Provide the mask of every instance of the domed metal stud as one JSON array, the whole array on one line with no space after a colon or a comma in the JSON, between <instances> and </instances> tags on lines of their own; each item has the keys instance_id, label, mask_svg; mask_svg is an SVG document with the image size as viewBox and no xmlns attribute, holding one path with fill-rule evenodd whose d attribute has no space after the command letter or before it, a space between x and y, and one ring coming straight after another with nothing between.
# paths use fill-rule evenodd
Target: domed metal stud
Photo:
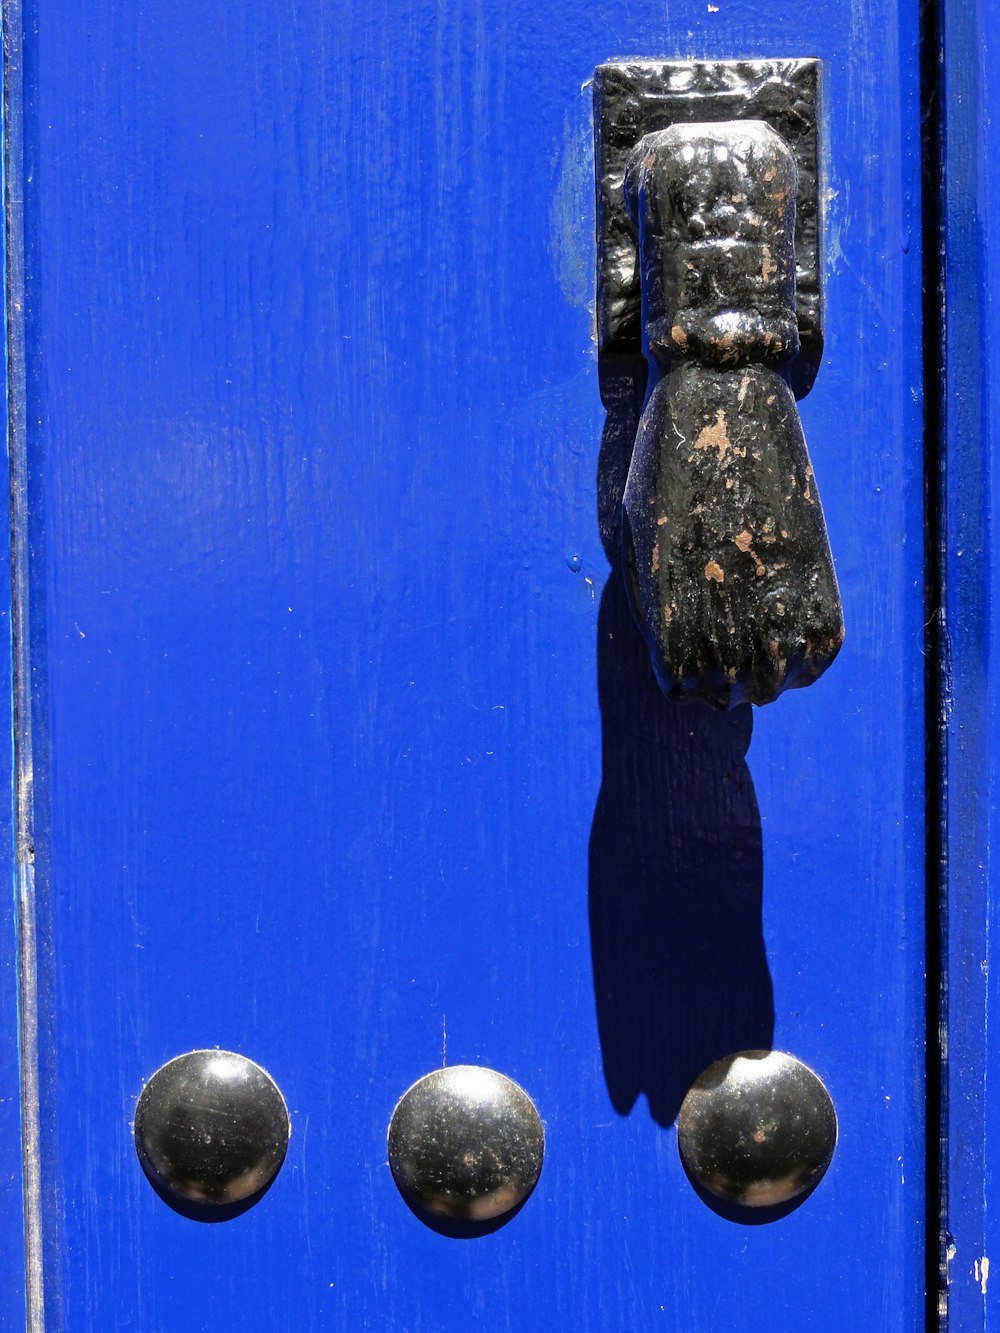
<instances>
[{"instance_id":1,"label":"domed metal stud","mask_svg":"<svg viewBox=\"0 0 1000 1333\"><path fill-rule=\"evenodd\" d=\"M745 1051L714 1062L695 1081L682 1103L677 1123L679 1151L686 1170L696 1184L718 1198L750 1208L784 1205L807 1192L822 1178L832 1158L837 1138L837 1120L831 1096L817 1074L793 1056L777 1051Z\"/></svg>"},{"instance_id":2,"label":"domed metal stud","mask_svg":"<svg viewBox=\"0 0 1000 1333\"><path fill-rule=\"evenodd\" d=\"M434 1071L418 1081L404 1094L394 1111L389 1128L388 1151L391 1170L401 1194L415 1212L433 1224L436 1219L479 1224L507 1217L529 1196L540 1174L544 1150L544 1131L532 1098L515 1082L492 1069L459 1064Z\"/></svg>"},{"instance_id":3,"label":"domed metal stud","mask_svg":"<svg viewBox=\"0 0 1000 1333\"><path fill-rule=\"evenodd\" d=\"M158 1192L176 1206L193 1205L206 1212L248 1206L272 1183L284 1159L291 1129L287 1109L279 1089L264 1069L240 1054L218 1050L198 1050L179 1056L162 1066L144 1087L136 1108L134 1130L136 1149L141 1163Z\"/></svg>"}]
</instances>

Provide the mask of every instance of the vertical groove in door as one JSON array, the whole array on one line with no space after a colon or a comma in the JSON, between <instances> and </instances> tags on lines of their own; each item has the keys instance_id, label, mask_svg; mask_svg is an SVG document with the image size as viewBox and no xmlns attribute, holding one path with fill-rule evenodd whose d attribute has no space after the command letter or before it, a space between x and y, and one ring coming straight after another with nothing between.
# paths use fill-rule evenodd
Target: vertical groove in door
<instances>
[{"instance_id":1,"label":"vertical groove in door","mask_svg":"<svg viewBox=\"0 0 1000 1333\"><path fill-rule=\"evenodd\" d=\"M29 1333L38 1333L45 1328L39 1095L38 988L34 878L30 662L28 644L28 568L25 345L24 332L23 148L22 131L22 17L20 0L3 0L3 59L7 382L10 489L14 786L15 893L18 927L22 1147L26 1280L26 1320Z\"/></svg>"},{"instance_id":2,"label":"vertical groove in door","mask_svg":"<svg viewBox=\"0 0 1000 1333\"><path fill-rule=\"evenodd\" d=\"M997 422L1000 418L1000 383L992 374L1000 328L995 299L998 271L994 234L1000 224L995 127L1000 116L995 77L999 7L994 0L933 0L927 22L926 73L931 76L934 98L925 138L928 194L933 188L937 249L927 267L927 307L935 319L927 331L925 368L928 391L928 477L933 489L938 589L934 646L937 703L938 787L940 844L939 911L940 1000L938 1033L940 1085L941 1280L940 1327L975 1333L993 1326L988 1294L996 1230L990 1194L1000 1107L990 1081L998 1064L988 1018L998 1005L997 982L991 971L991 936L1000 915L992 851L1000 832L995 792L1000 736L994 664L1000 659L1000 629L994 609L1000 597L1000 571L993 548L1000 519L1000 489L996 484Z\"/></svg>"},{"instance_id":3,"label":"vertical groove in door","mask_svg":"<svg viewBox=\"0 0 1000 1333\"><path fill-rule=\"evenodd\" d=\"M921 9L921 95L924 408L925 562L925 659L926 783L925 825L927 842L926 961L926 1238L926 1328L947 1327L947 1246L946 1223L947 1137L947 1081L942 1067L947 1053L940 1035L946 1030L947 1000L946 944L947 922L945 809L947 753L945 692L948 673L945 658L947 643L943 601L944 556L943 507L947 474L942 425L944 394L943 336L942 129L941 88L942 38L939 0L924 0Z\"/></svg>"}]
</instances>

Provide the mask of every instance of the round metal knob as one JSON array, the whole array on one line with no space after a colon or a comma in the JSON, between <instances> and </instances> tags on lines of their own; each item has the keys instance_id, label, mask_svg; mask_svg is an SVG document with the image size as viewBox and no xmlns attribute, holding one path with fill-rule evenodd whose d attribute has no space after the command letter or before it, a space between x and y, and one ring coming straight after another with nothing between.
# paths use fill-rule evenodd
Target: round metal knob
<instances>
[{"instance_id":1,"label":"round metal knob","mask_svg":"<svg viewBox=\"0 0 1000 1333\"><path fill-rule=\"evenodd\" d=\"M544 1134L539 1115L530 1097L518 1084L498 1072L478 1066L460 1065L437 1070L422 1078L405 1093L393 1112L388 1135L389 1161L396 1184L409 1205L424 1218L480 1222L501 1218L513 1212L529 1196L540 1174L544 1150Z\"/></svg>"},{"instance_id":2,"label":"round metal knob","mask_svg":"<svg viewBox=\"0 0 1000 1333\"><path fill-rule=\"evenodd\" d=\"M837 1140L837 1120L832 1100L822 1081L810 1068L789 1054L773 1051L745 1051L714 1062L697 1078L684 1099L677 1122L679 1151L687 1172L698 1185L711 1194L746 1207L764 1207L784 1204L807 1192L821 1179L831 1160Z\"/></svg>"},{"instance_id":3,"label":"round metal knob","mask_svg":"<svg viewBox=\"0 0 1000 1333\"><path fill-rule=\"evenodd\" d=\"M265 1070L242 1055L220 1050L198 1050L180 1056L163 1065L143 1088L136 1110L134 1128L136 1148L142 1165L157 1189L171 1201L220 1209L247 1202L267 1189L284 1161L290 1130L289 1115L280 1091Z\"/></svg>"}]
</instances>

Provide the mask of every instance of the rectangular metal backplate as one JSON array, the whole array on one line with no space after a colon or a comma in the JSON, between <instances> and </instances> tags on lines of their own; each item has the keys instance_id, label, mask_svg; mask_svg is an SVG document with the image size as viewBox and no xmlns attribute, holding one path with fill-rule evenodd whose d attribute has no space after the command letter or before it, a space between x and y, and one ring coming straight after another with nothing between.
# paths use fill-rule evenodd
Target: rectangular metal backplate
<instances>
[{"instance_id":1,"label":"rectangular metal backplate","mask_svg":"<svg viewBox=\"0 0 1000 1333\"><path fill-rule=\"evenodd\" d=\"M773 60L703 61L622 60L603 64L594 72L597 214L597 322L601 352L641 355L639 270L635 234L626 210L623 187L625 165L630 151L643 136L674 124L745 119L765 120L781 135L796 156L799 178L796 206L796 261L797 311L801 350L789 370L795 395L802 398L811 386L823 354L823 314L821 250L822 178L820 119L822 64L819 59L779 59Z\"/></svg>"}]
</instances>

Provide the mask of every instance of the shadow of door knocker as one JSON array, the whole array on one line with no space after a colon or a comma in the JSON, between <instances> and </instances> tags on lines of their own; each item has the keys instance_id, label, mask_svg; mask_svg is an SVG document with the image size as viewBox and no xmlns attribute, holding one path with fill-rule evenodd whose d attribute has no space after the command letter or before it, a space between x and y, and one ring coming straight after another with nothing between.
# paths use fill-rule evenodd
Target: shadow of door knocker
<instances>
[{"instance_id":1,"label":"shadow of door knocker","mask_svg":"<svg viewBox=\"0 0 1000 1333\"><path fill-rule=\"evenodd\" d=\"M595 71L598 346L605 380L626 379L645 395L625 478L620 513L620 561L626 595L661 690L671 699L704 701L718 709L771 702L784 690L812 684L834 660L845 637L842 608L822 508L795 401L812 387L823 352L823 307L821 252L821 61L788 59L748 61L614 61ZM802 1202L826 1171L837 1140L834 1104L820 1077L795 1057L772 1049L719 1054L691 1085L677 1114L678 1145L684 1166L700 1195L719 1209L735 1205L769 1221Z\"/></svg>"}]
</instances>

